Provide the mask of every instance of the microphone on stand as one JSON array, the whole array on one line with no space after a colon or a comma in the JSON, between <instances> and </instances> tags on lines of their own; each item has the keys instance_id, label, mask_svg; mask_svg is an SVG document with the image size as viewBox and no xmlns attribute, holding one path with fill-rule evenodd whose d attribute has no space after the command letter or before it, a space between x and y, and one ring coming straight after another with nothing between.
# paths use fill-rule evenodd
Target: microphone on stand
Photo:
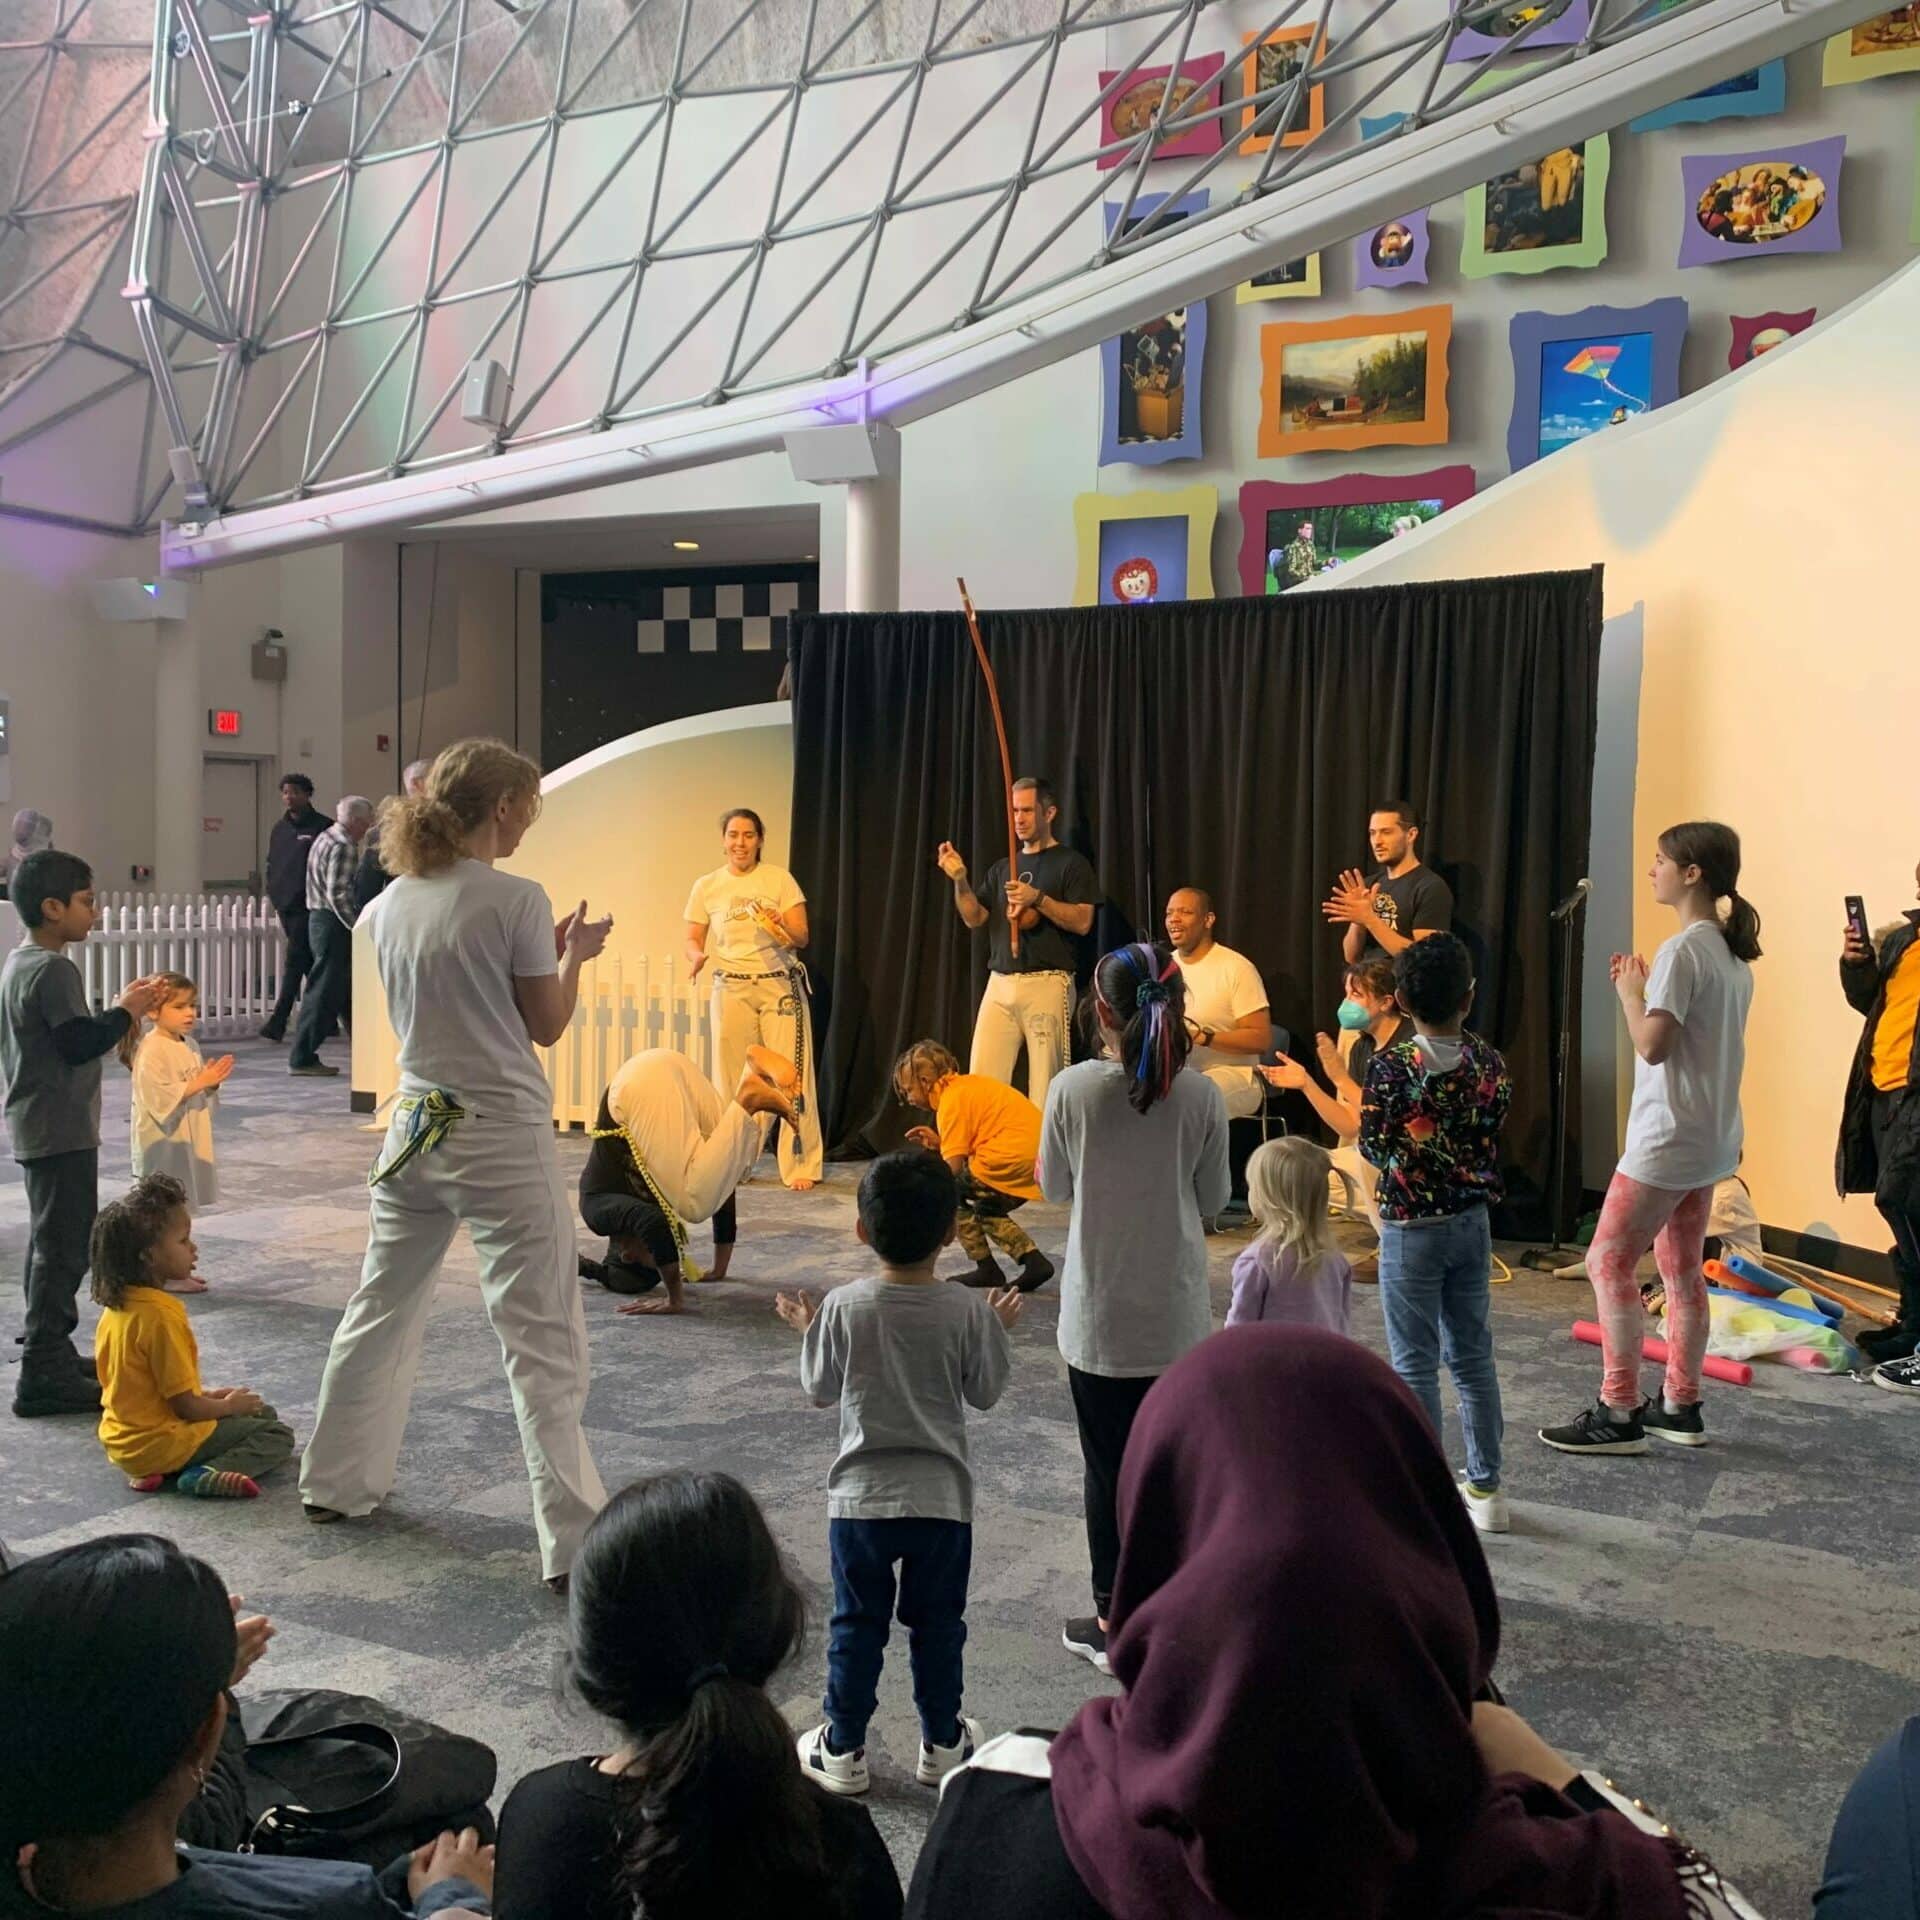
<instances>
[{"instance_id":1,"label":"microphone on stand","mask_svg":"<svg viewBox=\"0 0 1920 1920\"><path fill-rule=\"evenodd\" d=\"M1591 879L1582 877L1571 893L1552 910L1549 921L1557 923L1570 918L1580 907L1592 891Z\"/></svg>"}]
</instances>

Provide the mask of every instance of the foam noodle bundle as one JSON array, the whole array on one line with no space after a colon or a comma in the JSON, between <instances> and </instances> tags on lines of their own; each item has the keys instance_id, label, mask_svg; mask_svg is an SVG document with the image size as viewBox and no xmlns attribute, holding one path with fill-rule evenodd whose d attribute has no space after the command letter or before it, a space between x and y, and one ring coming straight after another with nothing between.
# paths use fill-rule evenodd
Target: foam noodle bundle
<instances>
[{"instance_id":1,"label":"foam noodle bundle","mask_svg":"<svg viewBox=\"0 0 1920 1920\"><path fill-rule=\"evenodd\" d=\"M1705 1376L1725 1383L1746 1386L1753 1384L1753 1368L1745 1362L1732 1361L1710 1353L1703 1358L1702 1371ZM1572 1324L1572 1338L1596 1347L1602 1345L1601 1330L1597 1323L1581 1320ZM1663 1364L1668 1359L1668 1347L1666 1341L1648 1335L1642 1342L1643 1358Z\"/></svg>"}]
</instances>

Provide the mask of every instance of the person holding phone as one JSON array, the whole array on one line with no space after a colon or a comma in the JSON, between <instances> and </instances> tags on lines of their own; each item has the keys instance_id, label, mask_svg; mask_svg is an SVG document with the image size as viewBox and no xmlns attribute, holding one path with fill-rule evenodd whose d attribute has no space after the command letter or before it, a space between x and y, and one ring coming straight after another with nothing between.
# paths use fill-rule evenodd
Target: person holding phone
<instances>
[{"instance_id":1,"label":"person holding phone","mask_svg":"<svg viewBox=\"0 0 1920 1920\"><path fill-rule=\"evenodd\" d=\"M1840 967L1841 986L1850 1004L1865 1017L1846 1092L1836 1165L1840 1193L1871 1192L1894 1235L1892 1259L1902 1300L1897 1325L1861 1336L1856 1343L1876 1363L1875 1384L1897 1391L1920 1393L1920 1361L1913 1357L1920 1344L1920 1091L1920 1045L1916 1044L1920 997L1920 909L1909 909L1875 946L1858 899L1850 899Z\"/></svg>"}]
</instances>

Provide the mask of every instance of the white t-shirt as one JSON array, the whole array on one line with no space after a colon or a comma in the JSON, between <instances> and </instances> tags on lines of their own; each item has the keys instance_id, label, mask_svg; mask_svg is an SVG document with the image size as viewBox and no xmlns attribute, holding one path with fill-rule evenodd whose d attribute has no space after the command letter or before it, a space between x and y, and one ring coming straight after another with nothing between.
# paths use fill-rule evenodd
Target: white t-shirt
<instances>
[{"instance_id":1,"label":"white t-shirt","mask_svg":"<svg viewBox=\"0 0 1920 1920\"><path fill-rule=\"evenodd\" d=\"M1269 995L1258 970L1245 956L1216 942L1198 961L1175 956L1185 981L1187 1018L1196 1025L1217 1030L1228 1029L1269 1004ZM1251 1083L1255 1078L1251 1054L1195 1045L1187 1064L1205 1073L1220 1068L1232 1069L1236 1079Z\"/></svg>"},{"instance_id":2,"label":"white t-shirt","mask_svg":"<svg viewBox=\"0 0 1920 1920\"><path fill-rule=\"evenodd\" d=\"M463 859L442 874L397 877L365 911L392 1024L399 1039L400 1091L411 1095L443 1088L479 1117L546 1125L552 1121L553 1099L513 992L513 980L558 973L553 909L544 888L530 879L503 873L474 859Z\"/></svg>"},{"instance_id":3,"label":"white t-shirt","mask_svg":"<svg viewBox=\"0 0 1920 1920\"><path fill-rule=\"evenodd\" d=\"M777 918L805 902L805 896L787 869L762 861L744 875L725 865L701 877L691 890L684 916L688 923L710 927L706 950L712 959L728 967L783 972L793 961L792 951L776 942L753 920L755 909L769 911Z\"/></svg>"},{"instance_id":4,"label":"white t-shirt","mask_svg":"<svg viewBox=\"0 0 1920 1920\"><path fill-rule=\"evenodd\" d=\"M1752 995L1751 966L1733 956L1717 926L1695 921L1661 945L1652 966L1644 1000L1649 1011L1666 1011L1680 1026L1671 1053L1659 1066L1636 1059L1635 1086L1618 1171L1645 1185L1674 1192L1709 1187L1735 1172L1744 1138L1739 1094L1744 1065L1744 1030Z\"/></svg>"}]
</instances>

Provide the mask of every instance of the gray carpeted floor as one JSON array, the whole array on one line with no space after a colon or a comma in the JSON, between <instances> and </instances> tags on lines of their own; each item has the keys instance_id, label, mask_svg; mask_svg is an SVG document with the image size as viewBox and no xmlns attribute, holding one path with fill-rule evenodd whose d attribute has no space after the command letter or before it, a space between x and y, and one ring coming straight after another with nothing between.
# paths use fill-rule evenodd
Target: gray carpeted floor
<instances>
[{"instance_id":1,"label":"gray carpeted floor","mask_svg":"<svg viewBox=\"0 0 1920 1920\"><path fill-rule=\"evenodd\" d=\"M1495 1294L1516 1531L1488 1544L1507 1623L1499 1675L1513 1703L1564 1749L1602 1766L1710 1852L1770 1917L1804 1914L1840 1794L1869 1750L1920 1704L1920 1607L1915 1598L1920 1409L1902 1397L1767 1367L1755 1388L1712 1395L1710 1449L1619 1460L1567 1459L1530 1436L1592 1395L1597 1358L1565 1337L1586 1289L1525 1274ZM289 1473L259 1503L227 1505L128 1493L80 1421L0 1422L0 1540L23 1553L122 1528L162 1529L205 1557L281 1627L261 1682L336 1685L381 1695L491 1741L506 1785L531 1765L601 1746L600 1731L559 1692L562 1608L537 1585L527 1488L498 1359L463 1237L448 1262L395 1496L371 1522L320 1529L303 1521ZM852 1231L854 1169L841 1168L813 1195L785 1194L767 1164L742 1194L737 1283L700 1293L697 1318L620 1320L608 1295L592 1293L592 1443L608 1484L679 1463L727 1468L752 1486L815 1592L826 1582L823 1476L834 1452L835 1416L806 1407L796 1384L796 1339L772 1315L775 1285L828 1285L866 1270ZM226 1203L195 1228L214 1292L191 1304L209 1383L250 1383L305 1431L332 1323L359 1270L371 1136L345 1114L345 1084L289 1080L280 1050L247 1044L218 1121ZM1078 1458L1050 1294L1037 1297L1015 1338L1019 1367L1001 1406L971 1421L979 1497L968 1655L968 1706L990 1729L1060 1724L1101 1680L1059 1647L1059 1620L1087 1604ZM874 1812L907 1872L934 1799L910 1781L916 1734L898 1637L873 1735ZM0 1264L14 1329L26 1214L16 1167L0 1167ZM104 1197L118 1191L126 1136L126 1076L108 1071ZM807 1724L823 1677L817 1641L780 1695L795 1724ZM1377 1299L1363 1289L1355 1332L1381 1346ZM1058 1209L1025 1215L1044 1247L1064 1237ZM1213 1243L1220 1305L1238 1240Z\"/></svg>"}]
</instances>

